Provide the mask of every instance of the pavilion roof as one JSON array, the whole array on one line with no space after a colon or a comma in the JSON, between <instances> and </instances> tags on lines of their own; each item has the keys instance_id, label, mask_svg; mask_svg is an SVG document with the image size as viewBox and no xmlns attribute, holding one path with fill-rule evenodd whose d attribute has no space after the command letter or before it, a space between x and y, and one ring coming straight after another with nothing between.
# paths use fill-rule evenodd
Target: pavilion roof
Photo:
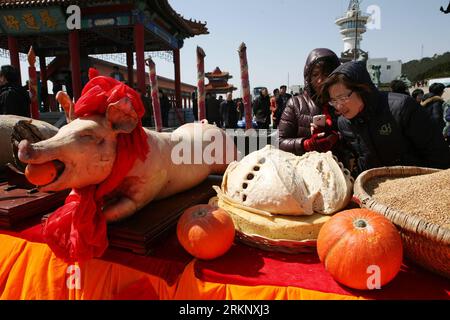
<instances>
[{"instance_id":1,"label":"pavilion roof","mask_svg":"<svg viewBox=\"0 0 450 320\"><path fill-rule=\"evenodd\" d=\"M205 73L205 77L210 78L219 78L230 79L233 77L231 76L230 76L229 72L224 72L218 67L216 67L216 68L213 72Z\"/></svg>"},{"instance_id":2,"label":"pavilion roof","mask_svg":"<svg viewBox=\"0 0 450 320\"><path fill-rule=\"evenodd\" d=\"M175 47L182 47L184 39L209 33L205 23L185 18L173 9L167 0L147 0L145 12L137 10L151 18L150 23L161 30L163 34L146 29L145 42L145 51L151 51L170 50ZM132 13L136 8L136 1L128 0L115 1L111 0L0 0L0 12L9 12L5 10L15 10L56 7L60 7L63 13L68 5L80 5L82 17L103 12L107 15L122 15L131 23ZM83 27L80 31L80 47L86 48L87 54L115 53L124 52L133 45L133 29L131 24L113 25L97 27ZM19 41L19 52L27 53L31 44L36 48L37 54L50 55L60 54L68 49L67 35L69 30L65 29L62 33L42 32L32 34L22 33L16 35ZM9 48L5 37L0 37L0 48ZM0 34L2 34L2 29L0 25ZM169 38L173 40L164 40Z\"/></svg>"},{"instance_id":3,"label":"pavilion roof","mask_svg":"<svg viewBox=\"0 0 450 320\"><path fill-rule=\"evenodd\" d=\"M231 84L227 84L223 86L219 87L214 86L211 84L207 84L209 85L205 86L205 90L206 92L215 93L221 94L231 92L236 90L238 89Z\"/></svg>"}]
</instances>

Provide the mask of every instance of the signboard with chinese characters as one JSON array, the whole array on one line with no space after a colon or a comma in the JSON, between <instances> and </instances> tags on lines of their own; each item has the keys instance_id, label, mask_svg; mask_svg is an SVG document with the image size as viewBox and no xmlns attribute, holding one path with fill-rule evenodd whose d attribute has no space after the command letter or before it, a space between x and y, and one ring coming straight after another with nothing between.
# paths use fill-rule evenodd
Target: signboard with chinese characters
<instances>
[{"instance_id":1,"label":"signboard with chinese characters","mask_svg":"<svg viewBox=\"0 0 450 320\"><path fill-rule=\"evenodd\" d=\"M59 7L49 7L47 8L32 8L26 9L2 10L0 14L0 25L3 32L12 35L19 35L38 33L63 32L67 31L66 22L66 17Z\"/></svg>"}]
</instances>

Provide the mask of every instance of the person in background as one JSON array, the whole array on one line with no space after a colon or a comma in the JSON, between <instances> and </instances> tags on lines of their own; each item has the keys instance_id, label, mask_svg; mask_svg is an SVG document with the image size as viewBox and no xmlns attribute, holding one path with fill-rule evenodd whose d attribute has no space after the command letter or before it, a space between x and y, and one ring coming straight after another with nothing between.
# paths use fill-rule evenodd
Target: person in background
<instances>
[{"instance_id":1,"label":"person in background","mask_svg":"<svg viewBox=\"0 0 450 320\"><path fill-rule=\"evenodd\" d=\"M27 91L28 95L29 93L30 100L31 98L31 92L29 90L29 80L26 80L26 82L24 86L23 87L24 90Z\"/></svg>"},{"instance_id":2,"label":"person in background","mask_svg":"<svg viewBox=\"0 0 450 320\"><path fill-rule=\"evenodd\" d=\"M256 120L258 129L269 129L271 112L270 111L270 99L267 88L263 88L260 92L260 95L254 100L252 109Z\"/></svg>"},{"instance_id":3,"label":"person in background","mask_svg":"<svg viewBox=\"0 0 450 320\"><path fill-rule=\"evenodd\" d=\"M273 95L270 99L270 108L272 116L273 128L276 129L277 129L279 121L279 119L277 120L275 115L277 110L277 101L279 97L280 92L278 88L277 88L273 90Z\"/></svg>"},{"instance_id":4,"label":"person in background","mask_svg":"<svg viewBox=\"0 0 450 320\"><path fill-rule=\"evenodd\" d=\"M292 94L289 94L285 91L287 91L287 87L286 85L282 85L281 87L280 85L280 93L277 100L277 108L275 112L276 126L278 127L282 115L284 111L288 101L292 98Z\"/></svg>"},{"instance_id":5,"label":"person in background","mask_svg":"<svg viewBox=\"0 0 450 320\"><path fill-rule=\"evenodd\" d=\"M218 103L218 101L214 95L208 92L207 94L206 92L206 117L209 124L214 124L220 128L222 126L222 122L220 114L220 106Z\"/></svg>"},{"instance_id":6,"label":"person in background","mask_svg":"<svg viewBox=\"0 0 450 320\"><path fill-rule=\"evenodd\" d=\"M192 111L193 113L194 121L198 121L198 107L197 92L195 91L191 93L192 105Z\"/></svg>"},{"instance_id":7,"label":"person in background","mask_svg":"<svg viewBox=\"0 0 450 320\"><path fill-rule=\"evenodd\" d=\"M160 101L161 113L163 125L163 127L168 128L169 126L169 120L168 122L169 113L171 105L169 99L165 94L163 90L159 89L159 97Z\"/></svg>"},{"instance_id":8,"label":"person in background","mask_svg":"<svg viewBox=\"0 0 450 320\"><path fill-rule=\"evenodd\" d=\"M9 65L3 65L0 69L0 114L8 114L21 116L26 117L31 117L30 104L31 102L29 93L21 86L18 72L13 66Z\"/></svg>"},{"instance_id":9,"label":"person in background","mask_svg":"<svg viewBox=\"0 0 450 320\"><path fill-rule=\"evenodd\" d=\"M421 103L424 95L424 91L422 89L418 88L414 90L411 95L419 104Z\"/></svg>"},{"instance_id":10,"label":"person in background","mask_svg":"<svg viewBox=\"0 0 450 320\"><path fill-rule=\"evenodd\" d=\"M223 124L224 128L229 129L233 129L237 128L238 117L238 113L237 106L235 102L232 97L232 93L230 91L226 96L226 100L221 103L220 108L223 121Z\"/></svg>"},{"instance_id":11,"label":"person in background","mask_svg":"<svg viewBox=\"0 0 450 320\"><path fill-rule=\"evenodd\" d=\"M124 76L120 71L118 66L114 66L113 68L113 72L111 74L110 72L110 77L122 82L125 80Z\"/></svg>"},{"instance_id":12,"label":"person in background","mask_svg":"<svg viewBox=\"0 0 450 320\"><path fill-rule=\"evenodd\" d=\"M237 100L236 98L236 102L238 113L238 117L240 120L244 119L245 115L244 103L243 102L242 98L238 98Z\"/></svg>"},{"instance_id":13,"label":"person in background","mask_svg":"<svg viewBox=\"0 0 450 320\"><path fill-rule=\"evenodd\" d=\"M338 122L339 131L356 156L358 173L373 168L388 166L415 166L445 169L450 167L450 151L443 138L442 132L432 125L432 121L412 97L402 94L387 92L380 92L373 83L364 63L351 61L342 65L335 70L322 85L321 94L324 102L329 103L340 115Z\"/></svg>"},{"instance_id":14,"label":"person in background","mask_svg":"<svg viewBox=\"0 0 450 320\"><path fill-rule=\"evenodd\" d=\"M390 84L391 91L395 93L405 94L406 95L410 95L408 88L404 81L400 80L393 80Z\"/></svg>"},{"instance_id":15,"label":"person in background","mask_svg":"<svg viewBox=\"0 0 450 320\"><path fill-rule=\"evenodd\" d=\"M449 146L450 146L450 100L447 101L443 103L443 116L445 124L443 132L444 138Z\"/></svg>"},{"instance_id":16,"label":"person in background","mask_svg":"<svg viewBox=\"0 0 450 320\"><path fill-rule=\"evenodd\" d=\"M223 101L223 96L221 95L219 95L218 99L219 107L220 105L224 100Z\"/></svg>"},{"instance_id":17,"label":"person in background","mask_svg":"<svg viewBox=\"0 0 450 320\"><path fill-rule=\"evenodd\" d=\"M339 138L337 131L337 117L332 108L327 104L322 103L319 97L320 87L330 73L340 65L340 60L334 52L325 48L319 48L311 51L306 61L304 68L304 76L305 88L302 94L290 99L281 117L279 128L279 135L280 149L294 154L300 156L308 152L315 151L322 152L333 151L344 164L344 155L337 155L337 145ZM313 117L322 114L326 115L326 126L323 128L312 127ZM351 160L345 160L346 163Z\"/></svg>"},{"instance_id":18,"label":"person in background","mask_svg":"<svg viewBox=\"0 0 450 320\"><path fill-rule=\"evenodd\" d=\"M431 118L434 125L440 132L443 132L444 126L445 126L443 114L443 107L444 101L442 95L444 94L445 88L444 84L440 83L433 83L429 88L429 93L424 96L421 105L425 110L429 117Z\"/></svg>"}]
</instances>

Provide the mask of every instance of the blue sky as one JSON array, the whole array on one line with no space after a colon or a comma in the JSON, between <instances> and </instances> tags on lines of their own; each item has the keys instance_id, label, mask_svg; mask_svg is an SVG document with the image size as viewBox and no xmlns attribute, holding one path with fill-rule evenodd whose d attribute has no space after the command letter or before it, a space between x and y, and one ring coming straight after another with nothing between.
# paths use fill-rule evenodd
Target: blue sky
<instances>
[{"instance_id":1,"label":"blue sky","mask_svg":"<svg viewBox=\"0 0 450 320\"><path fill-rule=\"evenodd\" d=\"M230 80L235 86L240 87L239 63L237 49L241 42L245 42L247 46L251 87L262 85L272 89L288 82L288 73L290 85L303 83L303 68L308 53L313 49L319 47L327 47L339 54L343 49L343 43L338 27L333 23L348 7L349 0L224 0L169 0L173 8L186 17L206 21L211 34L187 39L181 52L182 66L182 80L191 83L196 83L195 47L199 44L206 52L205 69L211 71L217 66L230 72L235 78ZM411 1L407 0L364 0L361 5L363 13L371 5L378 5L381 10L381 30L368 30L363 37L362 48L367 51L372 58L386 57L390 60L400 60L404 62L421 58L422 44L425 57L450 51L450 14L444 15L439 10L439 6L447 6L448 0Z\"/></svg>"},{"instance_id":2,"label":"blue sky","mask_svg":"<svg viewBox=\"0 0 450 320\"><path fill-rule=\"evenodd\" d=\"M217 66L234 76L229 82L240 88L240 75L237 49L243 41L247 46L251 87L260 86L267 86L270 90L283 84L288 84L288 74L290 85L303 84L303 68L308 53L313 49L319 47L327 47L339 54L343 49L343 43L338 27L333 23L347 8L349 0L170 0L169 1L173 8L185 17L207 22L210 34L187 39L181 52L181 77L183 82L196 85L196 45L202 46L206 54L205 65L206 72L211 71ZM450 14L444 15L439 10L440 6L447 7L448 0L431 0L421 1L399 0L364 0L361 6L364 13L369 5L378 5L381 10L381 30L368 30L364 35L362 47L373 58L386 57L390 60L400 60L404 62L421 58L422 44L424 56L430 56L450 51ZM159 74L170 78L174 77L173 64L156 58L157 70ZM21 74L26 74L25 65Z\"/></svg>"}]
</instances>

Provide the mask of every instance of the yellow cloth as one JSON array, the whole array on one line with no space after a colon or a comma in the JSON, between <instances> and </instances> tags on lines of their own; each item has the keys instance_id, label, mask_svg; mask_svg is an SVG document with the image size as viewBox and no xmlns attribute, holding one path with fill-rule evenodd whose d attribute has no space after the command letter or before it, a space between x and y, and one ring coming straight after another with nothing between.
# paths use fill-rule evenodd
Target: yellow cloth
<instances>
[{"instance_id":1,"label":"yellow cloth","mask_svg":"<svg viewBox=\"0 0 450 320\"><path fill-rule=\"evenodd\" d=\"M260 286L244 286L204 282L195 277L194 266L195 260L191 261L187 266L176 283L170 286L162 279L118 264L97 259L91 260L81 265L71 266L55 256L46 244L29 242L22 239L0 234L0 299L80 300L119 299L133 299L142 297L151 299L202 300L281 300L285 299L294 300L352 300L360 298L349 296L320 292L294 287Z\"/></svg>"},{"instance_id":2,"label":"yellow cloth","mask_svg":"<svg viewBox=\"0 0 450 320\"><path fill-rule=\"evenodd\" d=\"M140 286L146 289L149 294L153 290L160 299L169 299L175 295L176 284L171 287L162 279L118 264L97 259L91 260L81 265L71 266L55 256L46 244L29 242L25 240L5 235L0 235L0 299L36 299L45 300L49 299L56 300L90 300L123 298L128 296L124 293L132 286ZM127 297L135 298L131 294Z\"/></svg>"}]
</instances>

